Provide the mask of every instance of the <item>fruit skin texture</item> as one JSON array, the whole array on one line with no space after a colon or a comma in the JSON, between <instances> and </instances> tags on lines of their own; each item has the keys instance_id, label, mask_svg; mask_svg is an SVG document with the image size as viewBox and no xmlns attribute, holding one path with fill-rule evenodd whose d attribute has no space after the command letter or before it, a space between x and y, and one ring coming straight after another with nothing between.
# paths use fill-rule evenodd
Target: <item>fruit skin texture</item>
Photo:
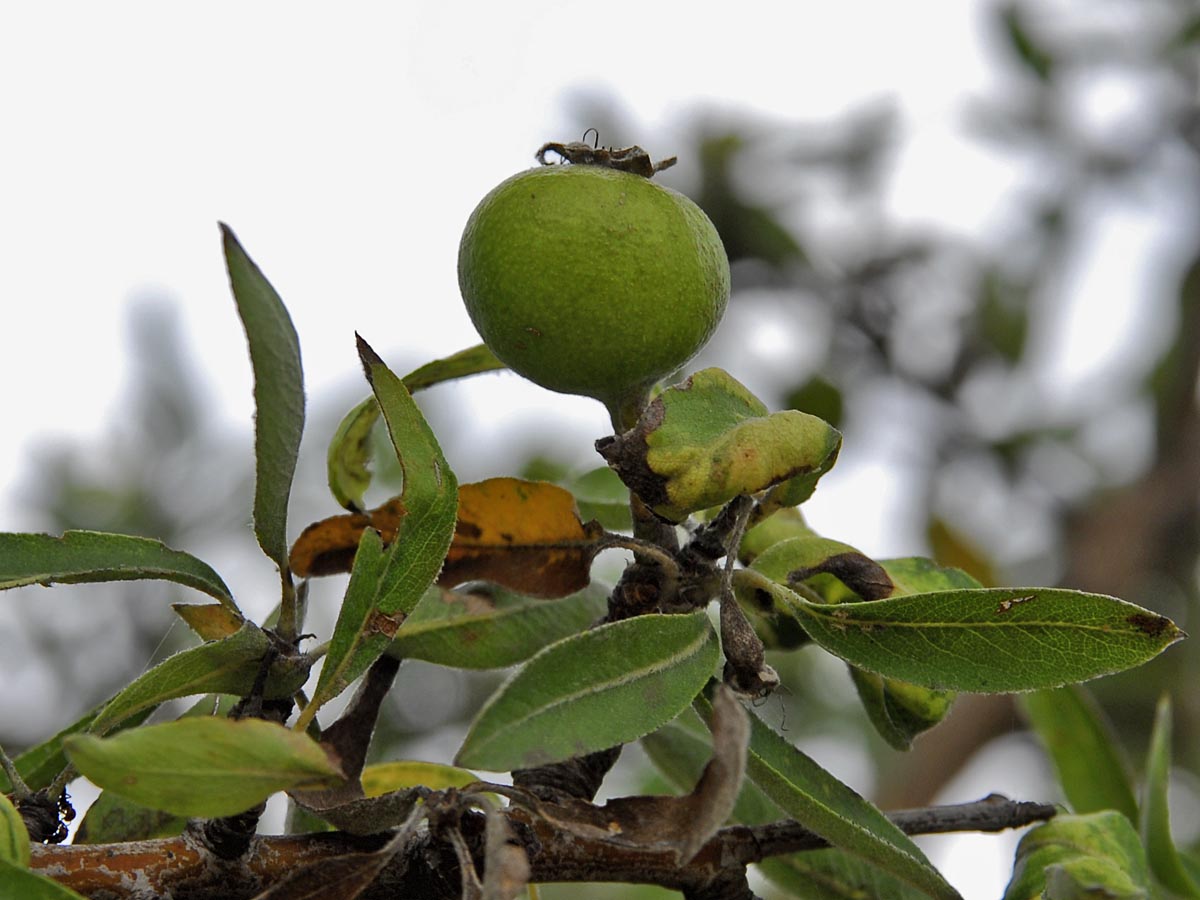
<instances>
[{"instance_id":1,"label":"fruit skin texture","mask_svg":"<svg viewBox=\"0 0 1200 900\"><path fill-rule=\"evenodd\" d=\"M691 200L642 176L592 165L553 165L521 172L501 183L482 200L469 219L460 244L458 267L460 287L469 315L489 348L513 370L548 389L598 398L612 410L645 392L653 383L686 363L707 343L724 313L730 290L729 262L713 224Z\"/></svg>"}]
</instances>

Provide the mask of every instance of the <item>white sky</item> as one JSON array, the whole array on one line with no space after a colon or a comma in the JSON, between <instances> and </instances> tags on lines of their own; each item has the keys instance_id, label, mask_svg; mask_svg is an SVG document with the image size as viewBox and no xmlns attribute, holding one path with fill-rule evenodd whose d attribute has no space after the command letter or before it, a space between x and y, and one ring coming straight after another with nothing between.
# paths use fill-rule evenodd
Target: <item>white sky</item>
<instances>
[{"instance_id":1,"label":"white sky","mask_svg":"<svg viewBox=\"0 0 1200 900\"><path fill-rule=\"evenodd\" d=\"M964 100L983 92L991 66L975 3L807 2L712 3L665 0L638 4L449 2L214 2L203 3L117 2L10 3L0 11L0 115L4 130L0 177L0 528L18 531L27 516L15 497L32 443L54 436L94 437L114 415L126 374L126 304L151 291L175 299L222 424L249 436L251 375L220 256L217 220L228 221L287 302L301 339L309 395L316 398L357 378L352 332L357 329L400 370L478 342L458 299L455 263L460 230L474 204L502 178L533 164L532 153L543 141L576 139L564 98L580 90L607 92L657 135L703 105L794 120L820 120L872 99L897 99L909 142L900 155L896 201L906 215L973 231L1000 210L1013 173L986 154L963 154L959 133ZM477 379L463 396L481 448L516 419L536 429L574 423L587 444L606 427L600 404L548 394L508 376ZM1081 367L1121 337L1126 319L1116 306L1104 332L1071 330ZM834 533L877 554L895 551L894 537L859 520L857 534ZM1122 258L1106 283L1115 292L1136 276L1138 262ZM858 471L860 486L888 486L885 472L868 464ZM823 514L830 515L840 497L824 492ZM650 146L651 155L670 155L677 148ZM1137 236L1119 245L1136 256Z\"/></svg>"}]
</instances>

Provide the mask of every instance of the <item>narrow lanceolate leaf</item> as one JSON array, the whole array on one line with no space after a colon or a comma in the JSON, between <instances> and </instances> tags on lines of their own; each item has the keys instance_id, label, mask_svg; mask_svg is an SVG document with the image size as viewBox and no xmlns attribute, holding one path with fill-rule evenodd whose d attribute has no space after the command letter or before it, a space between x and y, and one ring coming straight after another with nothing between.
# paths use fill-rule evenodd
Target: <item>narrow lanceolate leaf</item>
<instances>
[{"instance_id":1,"label":"narrow lanceolate leaf","mask_svg":"<svg viewBox=\"0 0 1200 900\"><path fill-rule=\"evenodd\" d=\"M30 853L30 840L28 831L20 814L6 795L0 792L0 860L24 868L29 865Z\"/></svg>"},{"instance_id":2,"label":"narrow lanceolate leaf","mask_svg":"<svg viewBox=\"0 0 1200 900\"><path fill-rule=\"evenodd\" d=\"M1118 736L1102 710L1084 687L1068 686L1054 691L1040 691L1021 695L1019 702L1054 765L1061 786L1073 812L1085 814L1107 809L1117 810L1136 823L1138 819L1138 808L1132 784L1131 767L1121 751Z\"/></svg>"},{"instance_id":3,"label":"narrow lanceolate leaf","mask_svg":"<svg viewBox=\"0 0 1200 900\"><path fill-rule=\"evenodd\" d=\"M663 725L682 711L710 677L720 652L707 617L702 611L686 615L646 615L611 623L559 641L538 653L487 702L475 721L455 761L461 765L493 771L506 771L556 762L631 741Z\"/></svg>"},{"instance_id":4,"label":"narrow lanceolate leaf","mask_svg":"<svg viewBox=\"0 0 1200 900\"><path fill-rule=\"evenodd\" d=\"M1139 665L1151 659L1184 635L1171 620L1115 598L1063 589L1027 588L943 591L874 601L832 605L808 603L789 591L789 601L799 622L812 639L834 654L866 670L932 688L987 693L1028 691L1079 682Z\"/></svg>"},{"instance_id":5,"label":"narrow lanceolate leaf","mask_svg":"<svg viewBox=\"0 0 1200 900\"><path fill-rule=\"evenodd\" d=\"M602 617L607 607L605 591L592 588L559 600L543 601L521 596L498 588L469 591L446 591L435 587L429 590L400 628L388 652L398 658L419 659L451 667L470 669L503 668L523 661L552 642L582 631Z\"/></svg>"},{"instance_id":6,"label":"narrow lanceolate leaf","mask_svg":"<svg viewBox=\"0 0 1200 900\"><path fill-rule=\"evenodd\" d=\"M1147 762L1143 802L1141 808L1140 832L1150 867L1156 878L1178 896L1191 898L1200 897L1200 888L1186 869L1172 837L1168 804L1168 787L1171 763L1171 705L1169 696L1163 695L1158 702Z\"/></svg>"},{"instance_id":7,"label":"narrow lanceolate leaf","mask_svg":"<svg viewBox=\"0 0 1200 900\"><path fill-rule=\"evenodd\" d=\"M824 900L864 900L878 898L889 900L921 900L929 895L859 857L838 849L825 849L797 853L768 859L758 863L757 867L766 878L786 892L786 896Z\"/></svg>"},{"instance_id":8,"label":"narrow lanceolate leaf","mask_svg":"<svg viewBox=\"0 0 1200 900\"><path fill-rule=\"evenodd\" d=\"M877 809L752 715L747 776L789 816L836 847L856 855L933 898L959 898L957 891L945 881L911 839Z\"/></svg>"},{"instance_id":9,"label":"narrow lanceolate leaf","mask_svg":"<svg viewBox=\"0 0 1200 900\"><path fill-rule=\"evenodd\" d=\"M382 542L377 531L369 529L363 533L334 634L331 640L312 700L300 716L298 728L305 727L320 706L341 692L370 665L370 659L363 663L356 662L356 650L376 641L378 635L386 638L395 633L399 620L381 612L376 606L379 578L384 559Z\"/></svg>"},{"instance_id":10,"label":"narrow lanceolate leaf","mask_svg":"<svg viewBox=\"0 0 1200 900\"><path fill-rule=\"evenodd\" d=\"M86 900L81 895L47 877L32 872L25 868L0 859L0 897L24 900Z\"/></svg>"},{"instance_id":11,"label":"narrow lanceolate leaf","mask_svg":"<svg viewBox=\"0 0 1200 900\"><path fill-rule=\"evenodd\" d=\"M265 554L284 571L287 565L286 523L288 503L305 417L305 402L299 342L289 314L279 296L258 267L246 253L229 227L221 224L223 247L232 291L247 337L254 375L256 480L253 517L256 536Z\"/></svg>"},{"instance_id":12,"label":"narrow lanceolate leaf","mask_svg":"<svg viewBox=\"0 0 1200 900\"><path fill-rule=\"evenodd\" d=\"M194 588L215 598L231 610L237 611L231 593L217 573L206 564L187 553L170 549L158 541L139 537L88 531L66 531L61 538L43 534L0 533L0 590L34 584L46 585L151 579L170 581Z\"/></svg>"},{"instance_id":13,"label":"narrow lanceolate leaf","mask_svg":"<svg viewBox=\"0 0 1200 900\"><path fill-rule=\"evenodd\" d=\"M587 586L590 580L590 566L603 538L603 528L597 523L582 524L574 498L567 490L549 483L502 477L460 486L456 530L438 583L448 587L474 580L490 581L529 596L545 598L565 597Z\"/></svg>"},{"instance_id":14,"label":"narrow lanceolate leaf","mask_svg":"<svg viewBox=\"0 0 1200 900\"><path fill-rule=\"evenodd\" d=\"M151 709L170 699L208 693L249 694L261 669L264 658L272 646L269 636L250 621L232 636L184 650L166 659L136 679L114 697L91 723L88 730L96 734L104 734L129 717ZM308 661L301 657L294 660L281 660L274 665L265 685L264 694L267 698L287 697L303 686L308 674Z\"/></svg>"},{"instance_id":15,"label":"narrow lanceolate leaf","mask_svg":"<svg viewBox=\"0 0 1200 900\"><path fill-rule=\"evenodd\" d=\"M841 434L819 418L793 410L772 413L742 385L721 369L707 369L664 391L650 403L635 426L626 433L597 442L597 449L624 482L662 517L679 522L690 513L720 505L741 494L753 494L798 478L805 488L794 493L801 499L811 492L817 477L833 465L841 445Z\"/></svg>"},{"instance_id":16,"label":"narrow lanceolate leaf","mask_svg":"<svg viewBox=\"0 0 1200 900\"><path fill-rule=\"evenodd\" d=\"M1002 900L1041 900L1047 898L1103 898L1107 900L1141 900L1153 896L1150 875L1145 853L1134 827L1125 816L1112 809L1083 816L1063 814L1027 832L1018 845L1012 877Z\"/></svg>"},{"instance_id":17,"label":"narrow lanceolate leaf","mask_svg":"<svg viewBox=\"0 0 1200 900\"><path fill-rule=\"evenodd\" d=\"M266 720L196 717L126 731L109 739L79 734L66 739L65 746L72 763L95 784L142 805L180 815L209 818L234 815L251 808L275 792L291 789L312 790L336 786L344 780L339 770L315 740Z\"/></svg>"},{"instance_id":18,"label":"narrow lanceolate leaf","mask_svg":"<svg viewBox=\"0 0 1200 900\"><path fill-rule=\"evenodd\" d=\"M863 900L867 898L887 898L891 900L915 900L929 895L859 857L837 849L805 851L762 861L756 865L769 879L799 897L839 900ZM711 746L699 717L693 710L686 712L657 731L643 737L640 743L654 764L673 786L686 792L695 782L711 754ZM733 811L732 820L745 825L759 825L777 821L787 817L758 785L748 778L743 784Z\"/></svg>"},{"instance_id":19,"label":"narrow lanceolate leaf","mask_svg":"<svg viewBox=\"0 0 1200 900\"><path fill-rule=\"evenodd\" d=\"M696 783L712 755L712 741L698 713L694 709L685 711L676 719L641 739L640 743L654 765L669 783L681 792L689 791ZM767 798L760 788L748 779L744 779L731 815L732 821L748 825L764 824L780 820L785 817L777 805Z\"/></svg>"},{"instance_id":20,"label":"narrow lanceolate leaf","mask_svg":"<svg viewBox=\"0 0 1200 900\"><path fill-rule=\"evenodd\" d=\"M361 568L356 555L355 567L313 698L299 717L296 728L304 728L321 705L340 692L386 650L400 623L439 574L452 538L457 511L457 481L425 419L401 380L392 373L365 341L359 338L359 354L378 403L403 472L403 491L398 499L405 511L391 544L384 552L379 535L370 529L364 533L358 552L359 556L370 543Z\"/></svg>"},{"instance_id":21,"label":"narrow lanceolate leaf","mask_svg":"<svg viewBox=\"0 0 1200 900\"><path fill-rule=\"evenodd\" d=\"M378 403L373 395L360 403L346 415L338 427L327 451L327 476L331 493L340 505L354 512L363 508L363 496L371 482L370 464L372 455L370 437L380 414ZM476 345L451 356L431 362L411 372L401 380L411 393L443 382L506 367L483 345Z\"/></svg>"},{"instance_id":22,"label":"narrow lanceolate leaf","mask_svg":"<svg viewBox=\"0 0 1200 900\"><path fill-rule=\"evenodd\" d=\"M372 458L371 440L374 427L381 415L376 398L372 395L362 401L347 413L338 426L327 450L327 480L331 493L340 506L353 512L361 511L364 507L364 496L371 483L370 463Z\"/></svg>"},{"instance_id":23,"label":"narrow lanceolate leaf","mask_svg":"<svg viewBox=\"0 0 1200 900\"><path fill-rule=\"evenodd\" d=\"M404 489L401 498L408 511L400 526L396 540L390 549L380 581L379 607L386 613L409 612L440 571L452 538L457 511L457 482L432 431L404 385L383 363L365 342L360 339L359 350L368 379L379 402L392 444L403 471Z\"/></svg>"}]
</instances>

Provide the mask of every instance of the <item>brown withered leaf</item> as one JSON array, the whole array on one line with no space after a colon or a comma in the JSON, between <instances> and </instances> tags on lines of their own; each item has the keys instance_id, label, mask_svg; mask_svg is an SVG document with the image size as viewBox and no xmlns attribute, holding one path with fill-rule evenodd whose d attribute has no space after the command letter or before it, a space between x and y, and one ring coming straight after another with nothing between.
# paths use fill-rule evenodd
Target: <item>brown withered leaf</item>
<instances>
[{"instance_id":1,"label":"brown withered leaf","mask_svg":"<svg viewBox=\"0 0 1200 900\"><path fill-rule=\"evenodd\" d=\"M590 563L600 549L604 530L597 522L581 523L573 495L554 484L503 477L460 486L458 518L452 543L438 583L445 588L473 580L490 581L531 597L563 598L587 586L590 580Z\"/></svg>"},{"instance_id":2,"label":"brown withered leaf","mask_svg":"<svg viewBox=\"0 0 1200 900\"><path fill-rule=\"evenodd\" d=\"M354 556L364 530L368 527L375 528L380 534L385 545L394 540L400 523L406 511L398 496L367 512L343 514L321 520L305 528L291 548L289 563L293 573L302 578L351 572Z\"/></svg>"}]
</instances>

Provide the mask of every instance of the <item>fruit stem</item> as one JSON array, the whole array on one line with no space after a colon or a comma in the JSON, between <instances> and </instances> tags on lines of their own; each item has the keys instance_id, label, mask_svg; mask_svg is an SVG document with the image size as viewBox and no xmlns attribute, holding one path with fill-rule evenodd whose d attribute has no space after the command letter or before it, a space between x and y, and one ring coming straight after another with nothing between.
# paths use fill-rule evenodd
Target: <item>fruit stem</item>
<instances>
[{"instance_id":1,"label":"fruit stem","mask_svg":"<svg viewBox=\"0 0 1200 900\"><path fill-rule=\"evenodd\" d=\"M620 435L634 427L637 423L649 400L650 392L648 386L641 386L630 391L614 401L604 401L609 413L614 433Z\"/></svg>"}]
</instances>

